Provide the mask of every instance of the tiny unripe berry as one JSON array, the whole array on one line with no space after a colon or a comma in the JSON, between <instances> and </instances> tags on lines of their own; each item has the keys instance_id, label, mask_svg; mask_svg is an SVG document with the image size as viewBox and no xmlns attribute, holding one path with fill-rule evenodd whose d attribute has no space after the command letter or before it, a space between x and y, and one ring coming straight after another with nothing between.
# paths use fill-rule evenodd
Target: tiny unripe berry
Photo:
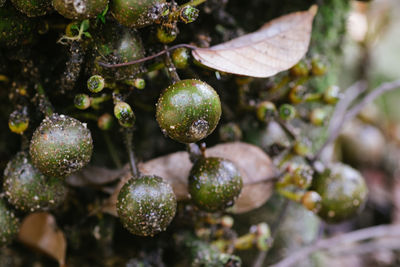
<instances>
[{"instance_id":1,"label":"tiny unripe berry","mask_svg":"<svg viewBox=\"0 0 400 267\"><path fill-rule=\"evenodd\" d=\"M146 83L144 79L140 78L137 78L134 80L134 84L135 88L136 88L140 90L144 89L146 85Z\"/></svg>"},{"instance_id":2,"label":"tiny unripe berry","mask_svg":"<svg viewBox=\"0 0 400 267\"><path fill-rule=\"evenodd\" d=\"M136 119L135 115L131 107L128 103L121 101L119 101L114 107L114 114L118 121L120 125L126 128L134 127L133 126L134 124Z\"/></svg>"},{"instance_id":3,"label":"tiny unripe berry","mask_svg":"<svg viewBox=\"0 0 400 267\"><path fill-rule=\"evenodd\" d=\"M304 77L308 76L309 72L309 70L307 64L304 60L301 60L294 66L290 69L290 74L295 77Z\"/></svg>"},{"instance_id":4,"label":"tiny unripe berry","mask_svg":"<svg viewBox=\"0 0 400 267\"><path fill-rule=\"evenodd\" d=\"M181 21L187 24L190 23L194 22L198 17L199 13L199 10L192 6L188 5L184 7L183 7L180 12L179 17Z\"/></svg>"},{"instance_id":5,"label":"tiny unripe berry","mask_svg":"<svg viewBox=\"0 0 400 267\"><path fill-rule=\"evenodd\" d=\"M289 121L290 120L294 119L296 115L296 111L295 107L289 104L284 104L279 107L279 115L281 119Z\"/></svg>"},{"instance_id":6,"label":"tiny unripe berry","mask_svg":"<svg viewBox=\"0 0 400 267\"><path fill-rule=\"evenodd\" d=\"M62 177L66 176L81 169L90 161L93 148L93 143L90 131L85 124L71 117L63 115L54 114L46 117L35 131L30 142L30 155L34 166L40 170L44 174L49 176Z\"/></svg>"},{"instance_id":7,"label":"tiny unripe berry","mask_svg":"<svg viewBox=\"0 0 400 267\"><path fill-rule=\"evenodd\" d=\"M301 140L297 141L296 141L293 146L293 152L298 155L301 156L307 156L309 154L310 150L310 146L311 144L306 140Z\"/></svg>"},{"instance_id":8,"label":"tiny unripe berry","mask_svg":"<svg viewBox=\"0 0 400 267\"><path fill-rule=\"evenodd\" d=\"M312 110L310 114L310 121L313 125L318 126L319 126L323 125L327 117L327 113L325 109L319 108L315 108L317 109Z\"/></svg>"},{"instance_id":9,"label":"tiny unripe berry","mask_svg":"<svg viewBox=\"0 0 400 267\"><path fill-rule=\"evenodd\" d=\"M156 118L161 129L166 134L171 138L182 143L191 143L196 142L204 138L213 132L219 121L221 114L221 103L218 95L212 87L206 83L198 80L190 79L179 81L165 89L158 101L157 105Z\"/></svg>"},{"instance_id":10,"label":"tiny unripe berry","mask_svg":"<svg viewBox=\"0 0 400 267\"><path fill-rule=\"evenodd\" d=\"M327 66L318 58L313 58L311 62L311 73L316 76L320 76L324 75L327 71Z\"/></svg>"},{"instance_id":11,"label":"tiny unripe berry","mask_svg":"<svg viewBox=\"0 0 400 267\"><path fill-rule=\"evenodd\" d=\"M19 220L14 214L7 206L4 200L0 198L0 247L2 247L8 244L17 236L19 229Z\"/></svg>"},{"instance_id":12,"label":"tiny unripe berry","mask_svg":"<svg viewBox=\"0 0 400 267\"><path fill-rule=\"evenodd\" d=\"M272 120L276 115L277 114L277 110L275 104L269 101L263 101L257 105L256 112L257 119L262 122L268 122Z\"/></svg>"},{"instance_id":13,"label":"tiny unripe berry","mask_svg":"<svg viewBox=\"0 0 400 267\"><path fill-rule=\"evenodd\" d=\"M25 108L21 110L16 110L11 113L9 117L9 120L8 125L10 130L15 133L19 134L23 134L27 129L29 125L29 119L26 108Z\"/></svg>"},{"instance_id":14,"label":"tiny unripe berry","mask_svg":"<svg viewBox=\"0 0 400 267\"><path fill-rule=\"evenodd\" d=\"M300 165L293 171L292 176L292 180L294 184L295 185L300 188L302 189L306 189L311 185L312 179L314 173L312 169L307 165Z\"/></svg>"},{"instance_id":15,"label":"tiny unripe berry","mask_svg":"<svg viewBox=\"0 0 400 267\"><path fill-rule=\"evenodd\" d=\"M118 195L117 206L118 215L124 227L130 231L133 234L141 236L153 236L156 234L165 230L175 216L177 203L176 198L171 186L161 178L156 176L144 176L137 179L130 179L121 189Z\"/></svg>"},{"instance_id":16,"label":"tiny unripe berry","mask_svg":"<svg viewBox=\"0 0 400 267\"><path fill-rule=\"evenodd\" d=\"M189 61L188 63L190 57L189 50L185 48L179 48L174 50L171 57L174 65L177 69L184 69L188 67L189 63Z\"/></svg>"},{"instance_id":17,"label":"tiny unripe berry","mask_svg":"<svg viewBox=\"0 0 400 267\"><path fill-rule=\"evenodd\" d=\"M324 221L331 223L339 223L352 217L362 209L367 198L368 193L368 189L362 175L356 170L347 165L337 163L327 169L321 174L315 177L314 177L311 189L317 192L322 197L321 208L318 214Z\"/></svg>"},{"instance_id":18,"label":"tiny unripe berry","mask_svg":"<svg viewBox=\"0 0 400 267\"><path fill-rule=\"evenodd\" d=\"M81 110L84 110L90 107L91 103L91 100L89 96L85 94L77 94L76 96L75 94L74 103L75 107Z\"/></svg>"},{"instance_id":19,"label":"tiny unripe berry","mask_svg":"<svg viewBox=\"0 0 400 267\"><path fill-rule=\"evenodd\" d=\"M9 203L19 210L32 212L38 210L46 210L53 209L60 205L65 199L67 191L67 188L63 180L58 177L47 177L32 165L31 161L28 154L24 152L19 152L8 164L4 172L3 188Z\"/></svg>"},{"instance_id":20,"label":"tiny unripe berry","mask_svg":"<svg viewBox=\"0 0 400 267\"><path fill-rule=\"evenodd\" d=\"M223 210L234 205L235 201L240 194L243 184L241 174L233 162L220 158L211 157L207 158L202 158L196 161L190 172L189 179L189 190L192 200L196 206L203 210L211 212Z\"/></svg>"},{"instance_id":21,"label":"tiny unripe berry","mask_svg":"<svg viewBox=\"0 0 400 267\"><path fill-rule=\"evenodd\" d=\"M242 139L242 131L239 126L238 124L231 122L221 126L219 129L219 134L221 141L226 142L230 142L237 141Z\"/></svg>"},{"instance_id":22,"label":"tiny unripe berry","mask_svg":"<svg viewBox=\"0 0 400 267\"><path fill-rule=\"evenodd\" d=\"M173 42L176 38L178 34L178 30L176 26L171 27L163 26L159 26L157 29L157 38L161 43L166 44Z\"/></svg>"},{"instance_id":23,"label":"tiny unripe berry","mask_svg":"<svg viewBox=\"0 0 400 267\"><path fill-rule=\"evenodd\" d=\"M306 89L304 86L298 85L292 88L289 93L289 99L292 104L298 104L303 102L306 94Z\"/></svg>"},{"instance_id":24,"label":"tiny unripe berry","mask_svg":"<svg viewBox=\"0 0 400 267\"><path fill-rule=\"evenodd\" d=\"M320 195L317 192L313 191L308 191L302 196L301 200L301 204L307 209L316 213L321 209L321 203L322 199Z\"/></svg>"},{"instance_id":25,"label":"tiny unripe berry","mask_svg":"<svg viewBox=\"0 0 400 267\"><path fill-rule=\"evenodd\" d=\"M111 129L111 128L113 124L113 116L108 113L106 113L102 115L98 118L98 127L102 130L107 130Z\"/></svg>"},{"instance_id":26,"label":"tiny unripe berry","mask_svg":"<svg viewBox=\"0 0 400 267\"><path fill-rule=\"evenodd\" d=\"M103 89L105 85L105 82L103 77L99 75L94 75L90 77L87 82L87 86L90 92L95 93L101 92Z\"/></svg>"},{"instance_id":27,"label":"tiny unripe berry","mask_svg":"<svg viewBox=\"0 0 400 267\"><path fill-rule=\"evenodd\" d=\"M340 94L340 88L337 86L329 86L325 91L323 95L323 100L328 104L335 104L338 102Z\"/></svg>"}]
</instances>

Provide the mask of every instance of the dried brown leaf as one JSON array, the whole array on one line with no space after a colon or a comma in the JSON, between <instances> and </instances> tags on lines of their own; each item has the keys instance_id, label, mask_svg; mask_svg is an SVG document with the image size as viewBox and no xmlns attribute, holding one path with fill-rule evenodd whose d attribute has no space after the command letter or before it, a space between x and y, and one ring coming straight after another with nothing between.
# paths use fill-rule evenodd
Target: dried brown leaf
<instances>
[{"instance_id":1,"label":"dried brown leaf","mask_svg":"<svg viewBox=\"0 0 400 267\"><path fill-rule=\"evenodd\" d=\"M125 174L128 168L124 168L119 170L112 170L107 168L95 166L87 166L82 170L67 177L66 181L69 185L78 187L92 185L101 185L113 182L117 180L120 176Z\"/></svg>"},{"instance_id":2,"label":"dried brown leaf","mask_svg":"<svg viewBox=\"0 0 400 267\"><path fill-rule=\"evenodd\" d=\"M240 170L243 178L243 182L244 186L241 194L232 210L235 213L242 213L257 208L266 202L269 198L272 192L272 183L267 181L276 176L276 170L272 163L270 158L261 149L256 146L240 142L234 142L217 145L211 148L207 149L207 156L221 157L233 161ZM171 184L178 200L184 200L189 198L188 187L188 178L190 170L192 166L187 152L177 152L148 161L139 165L139 169L143 174L156 175L162 177ZM116 215L115 205L119 191L122 186L130 176L129 173L119 184L109 200L103 211Z\"/></svg>"},{"instance_id":3,"label":"dried brown leaf","mask_svg":"<svg viewBox=\"0 0 400 267\"><path fill-rule=\"evenodd\" d=\"M60 266L65 266L65 260L67 243L63 232L58 229L55 218L50 214L46 212L36 212L38 213L33 213L25 217L21 225L18 237L21 242L26 245L34 249L46 254L51 257L58 261Z\"/></svg>"},{"instance_id":4,"label":"dried brown leaf","mask_svg":"<svg viewBox=\"0 0 400 267\"><path fill-rule=\"evenodd\" d=\"M228 73L257 77L270 77L277 73L288 69L295 65L307 52L311 35L313 19L317 11L317 6L315 5L306 11L292 13L273 20L266 24L257 31L234 39L230 41L208 48L200 48L192 51L194 58L202 64L211 68Z\"/></svg>"}]
</instances>

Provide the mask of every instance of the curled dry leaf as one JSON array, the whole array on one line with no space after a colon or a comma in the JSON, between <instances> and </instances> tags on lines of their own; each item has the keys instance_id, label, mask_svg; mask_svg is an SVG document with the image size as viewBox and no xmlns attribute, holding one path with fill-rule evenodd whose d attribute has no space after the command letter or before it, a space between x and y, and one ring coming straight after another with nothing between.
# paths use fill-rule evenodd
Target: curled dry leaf
<instances>
[{"instance_id":1,"label":"curled dry leaf","mask_svg":"<svg viewBox=\"0 0 400 267\"><path fill-rule=\"evenodd\" d=\"M97 185L102 185L116 181L119 178L123 175L130 169L126 165L123 169L113 170L107 168L96 166L87 166L80 171L69 176L66 179L67 184L78 187L82 186Z\"/></svg>"},{"instance_id":2,"label":"curled dry leaf","mask_svg":"<svg viewBox=\"0 0 400 267\"><path fill-rule=\"evenodd\" d=\"M256 146L240 142L234 142L217 145L211 148L207 149L206 156L220 157L228 159L234 162L239 169L242 175L244 185L241 194L232 210L235 213L242 213L257 208L266 202L269 198L272 192L273 184L267 181L276 176L277 172L270 158L261 149ZM189 154L186 152L177 152L148 161L139 165L139 169L143 174L156 175L162 177L171 184L178 200L184 200L189 198L188 187L188 177L192 164L189 159ZM121 181L103 209L103 211L111 214L116 215L115 205L119 191L123 184L129 179L130 175L128 173Z\"/></svg>"},{"instance_id":3,"label":"curled dry leaf","mask_svg":"<svg viewBox=\"0 0 400 267\"><path fill-rule=\"evenodd\" d=\"M208 48L200 48L192 51L194 58L202 64L211 68L228 73L257 77L270 77L277 73L288 69L295 65L307 52L311 35L313 19L317 11L317 6L313 5L309 10L301 12L292 13L273 20L266 24L257 31L234 39L230 41Z\"/></svg>"},{"instance_id":4,"label":"curled dry leaf","mask_svg":"<svg viewBox=\"0 0 400 267\"><path fill-rule=\"evenodd\" d=\"M65 260L67 243L63 232L58 229L55 218L50 214L46 212L36 212L38 213L33 213L24 218L19 231L18 239L24 244L53 258L58 261L60 266L65 266Z\"/></svg>"}]
</instances>

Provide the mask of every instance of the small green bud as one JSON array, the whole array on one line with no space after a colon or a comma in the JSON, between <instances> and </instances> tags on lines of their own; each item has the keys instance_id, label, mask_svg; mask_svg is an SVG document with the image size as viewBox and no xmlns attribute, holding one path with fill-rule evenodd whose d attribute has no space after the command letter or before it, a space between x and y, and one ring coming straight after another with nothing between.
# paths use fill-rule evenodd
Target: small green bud
<instances>
[{"instance_id":1,"label":"small green bud","mask_svg":"<svg viewBox=\"0 0 400 267\"><path fill-rule=\"evenodd\" d=\"M98 120L98 127L102 130L107 130L111 129L111 128L113 124L113 118L109 113L105 113L99 117Z\"/></svg>"},{"instance_id":2,"label":"small green bud","mask_svg":"<svg viewBox=\"0 0 400 267\"><path fill-rule=\"evenodd\" d=\"M173 42L176 38L178 34L178 30L176 26L168 27L164 25L157 27L157 37L160 42L164 44L167 44Z\"/></svg>"},{"instance_id":3,"label":"small green bud","mask_svg":"<svg viewBox=\"0 0 400 267\"><path fill-rule=\"evenodd\" d=\"M290 69L290 74L295 77L304 77L308 76L309 72L307 64L304 60L301 60L294 66Z\"/></svg>"},{"instance_id":4,"label":"small green bud","mask_svg":"<svg viewBox=\"0 0 400 267\"><path fill-rule=\"evenodd\" d=\"M281 119L286 120L290 120L294 119L296 115L296 111L295 107L289 104L284 104L279 107L279 115Z\"/></svg>"},{"instance_id":5,"label":"small green bud","mask_svg":"<svg viewBox=\"0 0 400 267\"><path fill-rule=\"evenodd\" d=\"M103 77L99 75L94 75L90 77L87 82L87 86L90 92L91 91L93 93L97 93L102 91L105 85L105 82Z\"/></svg>"},{"instance_id":6,"label":"small green bud","mask_svg":"<svg viewBox=\"0 0 400 267\"><path fill-rule=\"evenodd\" d=\"M304 86L298 85L296 86L294 86L290 91L289 95L289 99L292 104L298 104L303 102L306 94L306 89Z\"/></svg>"},{"instance_id":7,"label":"small green bud","mask_svg":"<svg viewBox=\"0 0 400 267\"><path fill-rule=\"evenodd\" d=\"M293 147L293 152L298 155L301 156L305 156L309 154L310 150L310 146L309 142L305 141L296 141Z\"/></svg>"},{"instance_id":8,"label":"small green bud","mask_svg":"<svg viewBox=\"0 0 400 267\"><path fill-rule=\"evenodd\" d=\"M327 117L327 111L321 108L317 108L313 110L312 111L310 114L310 121L313 125L318 126L319 126L323 125Z\"/></svg>"},{"instance_id":9,"label":"small green bud","mask_svg":"<svg viewBox=\"0 0 400 267\"><path fill-rule=\"evenodd\" d=\"M323 100L328 104L335 104L338 102L340 93L340 88L337 86L329 86L325 91L323 95Z\"/></svg>"},{"instance_id":10,"label":"small green bud","mask_svg":"<svg viewBox=\"0 0 400 267\"><path fill-rule=\"evenodd\" d=\"M136 119L133 111L129 104L125 102L119 101L114 107L114 114L116 118L117 118L120 125L126 128L134 127L133 126L134 124Z\"/></svg>"},{"instance_id":11,"label":"small green bud","mask_svg":"<svg viewBox=\"0 0 400 267\"><path fill-rule=\"evenodd\" d=\"M11 113L9 117L9 123L8 121L9 129L13 132L19 134L23 134L27 129L29 125L29 119L26 108L21 109L23 110L16 110Z\"/></svg>"},{"instance_id":12,"label":"small green bud","mask_svg":"<svg viewBox=\"0 0 400 267\"><path fill-rule=\"evenodd\" d=\"M316 76L320 76L324 75L327 71L327 66L318 58L313 58L311 62L311 73Z\"/></svg>"},{"instance_id":13,"label":"small green bud","mask_svg":"<svg viewBox=\"0 0 400 267\"><path fill-rule=\"evenodd\" d=\"M194 22L198 17L199 13L199 10L196 8L192 6L189 5L182 8L179 15L181 21L187 24L190 23Z\"/></svg>"},{"instance_id":14,"label":"small green bud","mask_svg":"<svg viewBox=\"0 0 400 267\"><path fill-rule=\"evenodd\" d=\"M144 79L140 78L136 78L134 81L134 85L137 89L141 89L140 90L145 88L146 83Z\"/></svg>"},{"instance_id":15,"label":"small green bud","mask_svg":"<svg viewBox=\"0 0 400 267\"><path fill-rule=\"evenodd\" d=\"M75 107L79 109L84 110L90 107L91 103L91 100L89 96L85 94L77 94L74 99L74 103Z\"/></svg>"},{"instance_id":16,"label":"small green bud","mask_svg":"<svg viewBox=\"0 0 400 267\"><path fill-rule=\"evenodd\" d=\"M320 210L321 206L322 199L320 195L317 192L313 191L308 191L302 196L301 200L301 204L307 209L316 213Z\"/></svg>"},{"instance_id":17,"label":"small green bud","mask_svg":"<svg viewBox=\"0 0 400 267\"><path fill-rule=\"evenodd\" d=\"M172 54L172 61L176 68L180 69L184 69L188 67L189 63L188 63L190 56L188 49L184 48L177 48L179 49L175 49Z\"/></svg>"},{"instance_id":18,"label":"small green bud","mask_svg":"<svg viewBox=\"0 0 400 267\"><path fill-rule=\"evenodd\" d=\"M258 120L262 122L268 122L272 120L276 115L277 114L277 110L275 104L269 101L263 101L257 105L256 114Z\"/></svg>"},{"instance_id":19,"label":"small green bud","mask_svg":"<svg viewBox=\"0 0 400 267\"><path fill-rule=\"evenodd\" d=\"M312 169L312 168L307 165L300 165L296 168L295 168L291 175L292 176L291 181L292 179L293 184L302 189L306 189L307 188L311 185L312 179L314 173Z\"/></svg>"}]
</instances>

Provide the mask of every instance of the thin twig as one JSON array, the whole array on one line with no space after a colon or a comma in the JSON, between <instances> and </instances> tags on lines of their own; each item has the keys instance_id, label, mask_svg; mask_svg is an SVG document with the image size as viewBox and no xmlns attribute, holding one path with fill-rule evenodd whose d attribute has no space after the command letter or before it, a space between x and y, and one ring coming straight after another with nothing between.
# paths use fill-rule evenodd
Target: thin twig
<instances>
[{"instance_id":1,"label":"thin twig","mask_svg":"<svg viewBox=\"0 0 400 267\"><path fill-rule=\"evenodd\" d=\"M191 49L198 49L198 47L192 45L186 44L177 44L179 45L172 46L157 53L153 55L136 60L128 62L115 64L111 64L104 62L98 62L99 65L106 68L114 68L127 66L135 64L142 63L147 61L158 57L162 55L175 49L183 47Z\"/></svg>"},{"instance_id":2,"label":"thin twig","mask_svg":"<svg viewBox=\"0 0 400 267\"><path fill-rule=\"evenodd\" d=\"M309 246L299 250L291 254L279 262L270 266L271 267L288 267L292 266L297 263L301 260L307 257L314 252L338 247L347 244L376 238L400 236L400 225L380 225L378 226L370 227L344 234L325 239L320 240Z\"/></svg>"},{"instance_id":3,"label":"thin twig","mask_svg":"<svg viewBox=\"0 0 400 267\"><path fill-rule=\"evenodd\" d=\"M136 163L135 154L134 154L132 141L133 137L133 130L129 128L127 128L124 133L125 137L125 143L129 158L129 162L131 170L132 175L134 179L137 179L139 176L139 172Z\"/></svg>"},{"instance_id":4,"label":"thin twig","mask_svg":"<svg viewBox=\"0 0 400 267\"><path fill-rule=\"evenodd\" d=\"M164 59L164 63L172 83L175 83L181 80L176 70L176 68L171 59L168 47L165 44L165 48L164 51L166 51L165 57Z\"/></svg>"}]
</instances>

